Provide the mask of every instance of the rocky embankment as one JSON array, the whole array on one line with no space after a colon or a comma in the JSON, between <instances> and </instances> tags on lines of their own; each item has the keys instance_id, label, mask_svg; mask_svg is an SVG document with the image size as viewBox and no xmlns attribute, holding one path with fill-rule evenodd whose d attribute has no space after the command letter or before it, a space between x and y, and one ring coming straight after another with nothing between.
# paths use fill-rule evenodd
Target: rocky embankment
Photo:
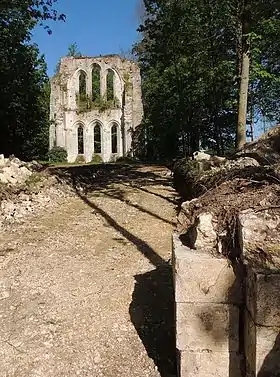
<instances>
[{"instance_id":1,"label":"rocky embankment","mask_svg":"<svg viewBox=\"0 0 280 377\"><path fill-rule=\"evenodd\" d=\"M222 158L199 152L195 153L192 159L179 160L175 165L174 174L175 185L185 201L182 205L178 218L178 229L173 238L173 273L175 285L176 317L176 347L178 351L178 367L181 377L198 376L235 376L239 377L254 376L262 377L271 376L279 376L280 364L280 193L280 127L276 127L256 142L246 145L244 149L229 158Z\"/></svg>"},{"instance_id":2,"label":"rocky embankment","mask_svg":"<svg viewBox=\"0 0 280 377\"><path fill-rule=\"evenodd\" d=\"M70 189L66 186L60 183L55 176L49 174L42 165L35 161L29 162L24 162L13 156L6 158L0 154L0 228L15 222L22 221L29 215L37 213L47 207L54 206L60 201L66 198L70 193Z\"/></svg>"},{"instance_id":3,"label":"rocky embankment","mask_svg":"<svg viewBox=\"0 0 280 377\"><path fill-rule=\"evenodd\" d=\"M247 144L243 150L234 155L230 159L207 155L199 152L195 154L194 159L184 159L177 162L174 169L174 176L175 186L185 200L178 217L178 231L183 242L188 246L195 249L202 244L210 250L216 250L217 254L226 255L229 259L242 257L265 267L273 268L274 264L280 267L280 256L275 245L280 244L280 127L276 127L256 142ZM241 238L240 233L243 228L246 223L247 251L240 256L241 244ZM258 249L260 254L256 255Z\"/></svg>"}]
</instances>

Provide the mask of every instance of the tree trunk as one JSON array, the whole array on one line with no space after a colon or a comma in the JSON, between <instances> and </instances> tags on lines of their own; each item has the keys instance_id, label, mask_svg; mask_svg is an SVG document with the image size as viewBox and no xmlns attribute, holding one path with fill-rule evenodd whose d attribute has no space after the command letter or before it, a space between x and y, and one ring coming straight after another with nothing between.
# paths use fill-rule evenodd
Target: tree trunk
<instances>
[{"instance_id":1,"label":"tree trunk","mask_svg":"<svg viewBox=\"0 0 280 377\"><path fill-rule=\"evenodd\" d=\"M250 64L249 49L245 50L242 55L242 67L240 85L239 98L238 117L238 121L236 133L236 148L240 150L246 142L246 129L247 107L248 100L249 80L249 72Z\"/></svg>"},{"instance_id":2,"label":"tree trunk","mask_svg":"<svg viewBox=\"0 0 280 377\"><path fill-rule=\"evenodd\" d=\"M238 110L238 117L236 133L236 147L238 150L241 149L246 142L246 127L247 113L248 101L249 83L250 61L250 54L249 35L250 31L251 11L251 4L250 0L242 0L238 2L238 26L237 30L238 50L238 60L242 59L238 67L239 74L241 74L240 79L239 99Z\"/></svg>"}]
</instances>

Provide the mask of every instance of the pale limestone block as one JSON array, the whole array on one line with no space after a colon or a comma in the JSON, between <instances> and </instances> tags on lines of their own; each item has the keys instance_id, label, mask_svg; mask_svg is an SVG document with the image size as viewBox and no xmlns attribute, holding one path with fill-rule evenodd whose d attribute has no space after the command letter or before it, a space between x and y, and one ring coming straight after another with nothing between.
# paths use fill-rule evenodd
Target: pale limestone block
<instances>
[{"instance_id":1,"label":"pale limestone block","mask_svg":"<svg viewBox=\"0 0 280 377\"><path fill-rule=\"evenodd\" d=\"M258 272L251 268L247 268L246 291L247 292L246 299L246 305L255 323L259 325L268 326L280 326L280 274L263 274Z\"/></svg>"},{"instance_id":2,"label":"pale limestone block","mask_svg":"<svg viewBox=\"0 0 280 377\"><path fill-rule=\"evenodd\" d=\"M177 217L177 229L178 233L182 234L186 232L190 227L192 225L191 220L192 222L192 217L193 207L196 207L196 202L198 202L198 198L195 198L189 201L186 201L181 204L180 211Z\"/></svg>"},{"instance_id":3,"label":"pale limestone block","mask_svg":"<svg viewBox=\"0 0 280 377\"><path fill-rule=\"evenodd\" d=\"M204 152L200 151L197 151L193 153L193 156L194 160L199 161L205 161L203 160L209 161L211 159L211 155L208 154Z\"/></svg>"},{"instance_id":4,"label":"pale limestone block","mask_svg":"<svg viewBox=\"0 0 280 377\"><path fill-rule=\"evenodd\" d=\"M269 210L257 212L251 209L241 211L238 218L242 244L242 254L245 262L251 266L260 269L262 268L269 269L276 272L280 269L280 216L276 214L272 214Z\"/></svg>"},{"instance_id":5,"label":"pale limestone block","mask_svg":"<svg viewBox=\"0 0 280 377\"><path fill-rule=\"evenodd\" d=\"M190 304L180 303L176 305L177 349L182 350L202 351L206 349L215 352L237 352L239 348L239 309L237 306L224 304Z\"/></svg>"},{"instance_id":6,"label":"pale limestone block","mask_svg":"<svg viewBox=\"0 0 280 377\"><path fill-rule=\"evenodd\" d=\"M6 176L5 174L1 173L0 174L0 182L6 184L10 183L9 182L9 181Z\"/></svg>"},{"instance_id":7,"label":"pale limestone block","mask_svg":"<svg viewBox=\"0 0 280 377\"><path fill-rule=\"evenodd\" d=\"M190 249L182 244L177 234L173 234L173 263L175 290L175 298L176 302L197 303L231 303L235 304L241 302L241 289L239 279L235 274L232 267L225 258L218 258L208 253Z\"/></svg>"},{"instance_id":8,"label":"pale limestone block","mask_svg":"<svg viewBox=\"0 0 280 377\"><path fill-rule=\"evenodd\" d=\"M179 365L180 377L241 377L241 360L239 355L235 353L219 352L213 352L206 350L203 352L195 352L185 351L181 353Z\"/></svg>"},{"instance_id":9,"label":"pale limestone block","mask_svg":"<svg viewBox=\"0 0 280 377\"><path fill-rule=\"evenodd\" d=\"M215 230L216 221L215 223L211 213L201 213L197 218L196 234L196 238L194 246L196 249L200 249L204 251L207 250L216 250L217 248L217 234Z\"/></svg>"},{"instance_id":10,"label":"pale limestone block","mask_svg":"<svg viewBox=\"0 0 280 377\"><path fill-rule=\"evenodd\" d=\"M246 252L247 247L251 246L259 242L263 242L267 232L276 229L278 225L280 220L276 222L274 216L265 211L261 212L256 212L251 209L242 211L239 215L239 221L242 228L242 232L243 246Z\"/></svg>"},{"instance_id":11,"label":"pale limestone block","mask_svg":"<svg viewBox=\"0 0 280 377\"><path fill-rule=\"evenodd\" d=\"M259 376L257 377L274 376L279 376L280 368L280 327L269 327L256 325L248 311L245 311L245 321L244 332L246 365L247 365L248 375ZM269 372L271 374L264 374Z\"/></svg>"}]
</instances>

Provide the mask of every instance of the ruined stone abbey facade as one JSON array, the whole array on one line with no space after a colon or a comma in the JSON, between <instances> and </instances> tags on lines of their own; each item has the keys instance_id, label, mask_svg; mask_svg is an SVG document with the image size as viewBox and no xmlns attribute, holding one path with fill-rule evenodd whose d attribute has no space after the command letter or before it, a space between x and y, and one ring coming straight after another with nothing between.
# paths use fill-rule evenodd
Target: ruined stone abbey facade
<instances>
[{"instance_id":1,"label":"ruined stone abbey facade","mask_svg":"<svg viewBox=\"0 0 280 377\"><path fill-rule=\"evenodd\" d=\"M132 143L133 132L141 122L143 114L141 91L141 80L139 67L133 62L115 55L102 57L68 57L62 58L59 71L51 81L51 96L50 115L51 119L50 134L50 150L55 146L65 147L68 157L68 162L75 162L79 158L89 163L96 155L101 157L103 162L114 161L117 157L133 154Z\"/></svg>"}]
</instances>

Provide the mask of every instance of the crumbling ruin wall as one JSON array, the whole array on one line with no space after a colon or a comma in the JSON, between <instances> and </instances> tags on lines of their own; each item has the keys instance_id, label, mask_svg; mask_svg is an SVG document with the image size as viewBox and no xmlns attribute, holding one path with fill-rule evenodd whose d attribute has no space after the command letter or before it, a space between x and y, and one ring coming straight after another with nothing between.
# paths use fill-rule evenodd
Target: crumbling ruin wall
<instances>
[{"instance_id":1,"label":"crumbling ruin wall","mask_svg":"<svg viewBox=\"0 0 280 377\"><path fill-rule=\"evenodd\" d=\"M61 60L59 71L51 81L51 94L50 115L51 119L50 134L50 150L55 146L66 148L69 162L74 162L80 153L86 162L90 162L95 154L99 154L104 162L114 160L118 157L133 154L132 145L133 132L141 122L143 114L143 109L141 91L141 79L139 67L134 62L115 56L106 56L102 57L66 57ZM94 104L92 98L92 71L97 65L100 70L100 101ZM80 77L81 73L85 75L86 79L85 107L81 109L79 105ZM109 72L113 72L113 83L114 103L109 103L106 98L107 94L107 76ZM94 142L95 138L94 129L97 123L101 128L101 153L95 151ZM112 150L112 126L117 125L117 151ZM83 133L83 154L78 150L78 127L82 127Z\"/></svg>"},{"instance_id":2,"label":"crumbling ruin wall","mask_svg":"<svg viewBox=\"0 0 280 377\"><path fill-rule=\"evenodd\" d=\"M271 377L280 376L280 206L279 198L280 190L279 165L264 166L259 159L246 155L242 158L239 154L234 161L223 160L217 165L215 159L209 157L206 163L197 160L196 173L188 171L185 177L190 186L186 192L190 200L183 203L178 218L178 230L173 236L173 272L175 288L176 322L176 339L178 355L178 377L227 377ZM273 137L280 132L279 128L272 133ZM193 162L188 162L187 169L191 166Z\"/></svg>"},{"instance_id":3,"label":"crumbling ruin wall","mask_svg":"<svg viewBox=\"0 0 280 377\"><path fill-rule=\"evenodd\" d=\"M215 238L215 224L210 222L210 217L200 216L197 228L197 240L192 248L184 245L178 233L173 235L173 262L176 309L176 335L179 377L233 376L240 377L268 377L280 375L280 262L280 217L264 212L244 211L239 215L241 258L235 261L230 261L218 252L219 237L217 233ZM209 229L213 232L207 233L202 232ZM263 242L268 238L273 241ZM210 250L209 245L214 246Z\"/></svg>"}]
</instances>

